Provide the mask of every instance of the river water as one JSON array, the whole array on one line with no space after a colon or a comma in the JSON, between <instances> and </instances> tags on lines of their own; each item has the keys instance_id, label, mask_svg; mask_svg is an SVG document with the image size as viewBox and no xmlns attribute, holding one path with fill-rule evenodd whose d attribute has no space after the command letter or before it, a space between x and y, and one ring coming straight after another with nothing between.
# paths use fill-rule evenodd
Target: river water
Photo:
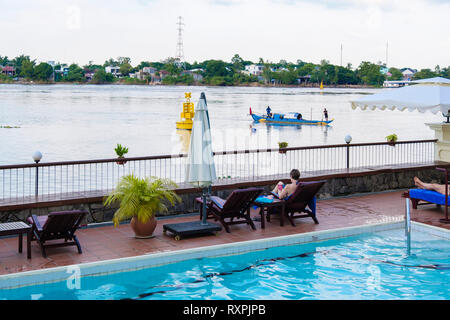
<instances>
[{"instance_id":1,"label":"river water","mask_svg":"<svg viewBox=\"0 0 450 320\"><path fill-rule=\"evenodd\" d=\"M385 141L385 136L395 132L401 140L434 138L434 133L424 123L442 121L442 116L425 113L376 110L372 111L352 110L350 101L362 95L390 89L336 89L290 88L148 86L91 85L0 85L0 126L10 126L18 128L0 128L0 164L30 163L32 153L39 149L43 155L43 162L111 158L115 157L114 148L118 142L129 148L128 157L178 153L187 151L189 140L189 131L176 130L176 121L180 121L180 115L185 92L191 92L195 106L202 92L206 93L212 130L213 146L214 151L276 147L279 141L287 141L290 147L344 143L344 137L349 133L353 138L353 143ZM329 110L329 119L334 118L332 125L327 127L315 126L277 126L254 123L249 115L249 107L255 112L264 113L268 104L274 113L301 112L304 118L322 119L323 106Z\"/></svg>"}]
</instances>

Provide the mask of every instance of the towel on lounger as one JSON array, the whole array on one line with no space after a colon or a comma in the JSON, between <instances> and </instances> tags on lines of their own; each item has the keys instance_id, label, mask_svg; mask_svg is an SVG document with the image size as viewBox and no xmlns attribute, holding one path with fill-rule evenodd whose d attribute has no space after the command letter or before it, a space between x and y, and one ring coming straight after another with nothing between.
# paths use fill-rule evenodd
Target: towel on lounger
<instances>
[{"instance_id":1,"label":"towel on lounger","mask_svg":"<svg viewBox=\"0 0 450 320\"><path fill-rule=\"evenodd\" d=\"M259 196L255 201L255 202L264 203L272 203L273 201L273 199L268 197L269 196Z\"/></svg>"},{"instance_id":2,"label":"towel on lounger","mask_svg":"<svg viewBox=\"0 0 450 320\"><path fill-rule=\"evenodd\" d=\"M441 205L445 205L445 195L442 194L435 191L428 190L422 189L411 189L410 188L409 193L410 198L415 199L423 200L432 203ZM450 197L448 197L448 202L450 205Z\"/></svg>"}]
</instances>

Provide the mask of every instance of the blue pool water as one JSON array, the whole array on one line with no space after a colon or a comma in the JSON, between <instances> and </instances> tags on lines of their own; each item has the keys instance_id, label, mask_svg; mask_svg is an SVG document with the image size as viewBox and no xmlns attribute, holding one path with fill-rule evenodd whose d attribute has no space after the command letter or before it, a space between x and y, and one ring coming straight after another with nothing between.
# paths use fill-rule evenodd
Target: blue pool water
<instances>
[{"instance_id":1,"label":"blue pool water","mask_svg":"<svg viewBox=\"0 0 450 320\"><path fill-rule=\"evenodd\" d=\"M404 232L400 230L393 230L306 244L278 247L235 255L191 260L129 272L125 272L102 276L81 277L79 289L68 288L66 281L57 283L31 286L14 289L0 290L0 299L450 299L450 241L423 233L417 232L413 233L411 255L407 255Z\"/></svg>"}]
</instances>

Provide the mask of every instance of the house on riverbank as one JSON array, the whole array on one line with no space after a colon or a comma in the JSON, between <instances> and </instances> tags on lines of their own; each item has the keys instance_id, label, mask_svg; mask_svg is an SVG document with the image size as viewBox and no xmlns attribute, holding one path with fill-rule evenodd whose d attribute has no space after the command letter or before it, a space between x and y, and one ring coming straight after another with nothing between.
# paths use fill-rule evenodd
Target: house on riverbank
<instances>
[{"instance_id":1,"label":"house on riverbank","mask_svg":"<svg viewBox=\"0 0 450 320\"><path fill-rule=\"evenodd\" d=\"M116 66L109 66L105 67L105 73L110 73L117 77L121 75L120 72L120 67Z\"/></svg>"},{"instance_id":2,"label":"house on riverbank","mask_svg":"<svg viewBox=\"0 0 450 320\"><path fill-rule=\"evenodd\" d=\"M14 67L10 66L0 66L1 74L12 77L16 75L16 69Z\"/></svg>"}]
</instances>

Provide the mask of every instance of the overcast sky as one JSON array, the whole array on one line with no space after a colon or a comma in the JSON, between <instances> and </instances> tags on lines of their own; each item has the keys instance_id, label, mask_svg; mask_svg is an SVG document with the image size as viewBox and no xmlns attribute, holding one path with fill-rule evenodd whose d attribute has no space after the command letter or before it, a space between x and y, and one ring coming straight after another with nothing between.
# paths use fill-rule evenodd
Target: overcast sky
<instances>
[{"instance_id":1,"label":"overcast sky","mask_svg":"<svg viewBox=\"0 0 450 320\"><path fill-rule=\"evenodd\" d=\"M23 53L41 61L53 60L61 62L85 64L90 60L101 64L109 57L130 56L133 66L142 61L159 61L175 54L177 42L177 17L182 15L185 24L183 34L185 60L189 62L217 59L229 61L236 52L246 60L258 61L260 57L267 61L277 62L281 59L294 62L299 59L316 63L325 58L334 64L340 64L341 43L343 47L343 64L351 63L356 67L361 61L386 62L386 43L388 43L388 66L424 68L445 67L450 65L450 0L233 0L57 0L0 0L1 15L0 24L1 36L0 55L13 57Z\"/></svg>"}]
</instances>

